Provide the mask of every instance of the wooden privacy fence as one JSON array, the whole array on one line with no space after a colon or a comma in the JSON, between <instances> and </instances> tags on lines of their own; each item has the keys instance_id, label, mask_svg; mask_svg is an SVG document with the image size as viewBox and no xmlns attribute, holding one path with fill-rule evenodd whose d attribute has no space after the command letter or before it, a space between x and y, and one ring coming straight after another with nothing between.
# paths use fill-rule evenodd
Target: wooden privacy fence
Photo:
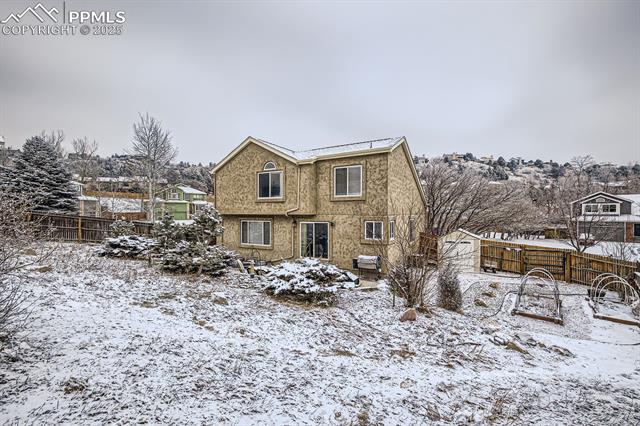
<instances>
[{"instance_id":1,"label":"wooden privacy fence","mask_svg":"<svg viewBox=\"0 0 640 426\"><path fill-rule=\"evenodd\" d=\"M633 276L635 272L640 272L640 262L635 262L620 260L604 256L583 253L579 253L571 249L554 248L537 246L490 240L481 240L481 263L482 267L524 275L533 268L539 267L547 269L555 279L589 285L599 275L603 273L612 273L625 278Z\"/></svg>"},{"instance_id":2,"label":"wooden privacy fence","mask_svg":"<svg viewBox=\"0 0 640 426\"><path fill-rule=\"evenodd\" d=\"M28 219L33 222L37 223L41 230L49 238L60 241L65 241L87 243L93 243L102 242L108 235L110 225L116 220L112 219L100 218L86 216L53 214L33 212L29 214ZM147 222L134 221L134 233L138 235L151 235L152 224Z\"/></svg>"}]
</instances>

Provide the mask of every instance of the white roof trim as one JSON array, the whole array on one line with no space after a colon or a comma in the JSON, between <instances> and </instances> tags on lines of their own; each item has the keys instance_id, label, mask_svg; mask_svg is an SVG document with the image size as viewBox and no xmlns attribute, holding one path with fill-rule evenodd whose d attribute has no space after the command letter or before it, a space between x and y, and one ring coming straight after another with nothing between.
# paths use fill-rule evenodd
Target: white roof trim
<instances>
[{"instance_id":1,"label":"white roof trim","mask_svg":"<svg viewBox=\"0 0 640 426\"><path fill-rule=\"evenodd\" d=\"M572 203L584 202L589 201L589 200L598 196L602 196L604 197L627 202L633 202L633 200L627 199L623 197L616 195L611 194L603 191L598 191L574 201Z\"/></svg>"}]
</instances>

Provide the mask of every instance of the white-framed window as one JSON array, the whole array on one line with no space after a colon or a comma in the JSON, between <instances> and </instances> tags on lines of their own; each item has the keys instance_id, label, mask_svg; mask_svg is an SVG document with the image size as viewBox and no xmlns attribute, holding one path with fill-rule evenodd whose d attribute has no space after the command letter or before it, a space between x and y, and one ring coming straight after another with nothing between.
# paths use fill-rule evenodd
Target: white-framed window
<instances>
[{"instance_id":1,"label":"white-framed window","mask_svg":"<svg viewBox=\"0 0 640 426\"><path fill-rule=\"evenodd\" d=\"M615 203L584 203L583 206L583 214L605 214L610 215L619 213L619 204Z\"/></svg>"},{"instance_id":2,"label":"white-framed window","mask_svg":"<svg viewBox=\"0 0 640 426\"><path fill-rule=\"evenodd\" d=\"M598 204L584 204L583 207L583 212L586 213L598 213Z\"/></svg>"},{"instance_id":3,"label":"white-framed window","mask_svg":"<svg viewBox=\"0 0 640 426\"><path fill-rule=\"evenodd\" d=\"M263 168L263 170L267 171L271 170L275 170L277 168L275 163L273 161L270 161L266 162Z\"/></svg>"},{"instance_id":4,"label":"white-framed window","mask_svg":"<svg viewBox=\"0 0 640 426\"><path fill-rule=\"evenodd\" d=\"M262 199L273 198L282 198L282 171L272 171L268 172L261 172L257 174L258 198Z\"/></svg>"},{"instance_id":5,"label":"white-framed window","mask_svg":"<svg viewBox=\"0 0 640 426\"><path fill-rule=\"evenodd\" d=\"M271 221L246 220L241 220L241 244L253 245L270 246L271 244Z\"/></svg>"},{"instance_id":6,"label":"white-framed window","mask_svg":"<svg viewBox=\"0 0 640 426\"><path fill-rule=\"evenodd\" d=\"M171 200L179 200L180 198L180 193L177 191L174 190L169 192L169 197L167 197Z\"/></svg>"},{"instance_id":7,"label":"white-framed window","mask_svg":"<svg viewBox=\"0 0 640 426\"><path fill-rule=\"evenodd\" d=\"M334 167L334 196L339 197L343 197L362 196L362 165L355 165L353 166Z\"/></svg>"},{"instance_id":8,"label":"white-framed window","mask_svg":"<svg viewBox=\"0 0 640 426\"><path fill-rule=\"evenodd\" d=\"M395 239L396 221L394 220L390 220L389 223L389 239L391 240Z\"/></svg>"},{"instance_id":9,"label":"white-framed window","mask_svg":"<svg viewBox=\"0 0 640 426\"><path fill-rule=\"evenodd\" d=\"M409 241L414 241L416 238L416 222L415 218L410 218L409 221L408 226L409 224Z\"/></svg>"},{"instance_id":10,"label":"white-framed window","mask_svg":"<svg viewBox=\"0 0 640 426\"><path fill-rule=\"evenodd\" d=\"M364 231L365 240L381 240L383 237L383 221L365 221L364 223L365 233Z\"/></svg>"}]
</instances>

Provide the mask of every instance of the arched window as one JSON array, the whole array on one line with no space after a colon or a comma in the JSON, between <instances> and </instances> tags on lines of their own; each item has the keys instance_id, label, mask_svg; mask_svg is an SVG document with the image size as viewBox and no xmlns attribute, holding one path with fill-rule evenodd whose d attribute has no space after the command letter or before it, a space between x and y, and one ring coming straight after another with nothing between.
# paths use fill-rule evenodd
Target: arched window
<instances>
[{"instance_id":1,"label":"arched window","mask_svg":"<svg viewBox=\"0 0 640 426\"><path fill-rule=\"evenodd\" d=\"M275 162L269 161L267 162L266 162L263 168L263 170L267 171L268 170L275 170L276 168Z\"/></svg>"}]
</instances>

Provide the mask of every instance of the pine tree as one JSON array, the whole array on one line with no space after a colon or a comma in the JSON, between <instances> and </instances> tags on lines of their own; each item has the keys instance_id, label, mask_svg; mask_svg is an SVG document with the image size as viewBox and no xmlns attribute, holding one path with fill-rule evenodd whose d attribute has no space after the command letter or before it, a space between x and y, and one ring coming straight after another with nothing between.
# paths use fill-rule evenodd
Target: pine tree
<instances>
[{"instance_id":1,"label":"pine tree","mask_svg":"<svg viewBox=\"0 0 640 426\"><path fill-rule=\"evenodd\" d=\"M76 193L71 183L71 174L66 169L53 144L47 141L41 136L34 136L26 141L21 153L17 159L11 172L11 176L6 185L9 192L20 194L28 198L36 210L53 211L76 211Z\"/></svg>"}]
</instances>

